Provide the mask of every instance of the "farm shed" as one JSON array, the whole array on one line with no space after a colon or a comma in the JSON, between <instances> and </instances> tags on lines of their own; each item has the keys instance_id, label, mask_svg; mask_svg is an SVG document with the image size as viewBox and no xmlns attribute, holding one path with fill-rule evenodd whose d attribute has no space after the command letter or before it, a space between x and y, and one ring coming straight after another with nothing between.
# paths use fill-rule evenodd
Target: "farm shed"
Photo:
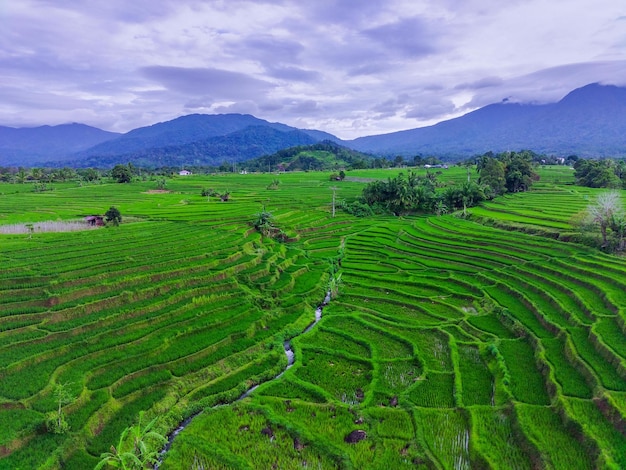
<instances>
[{"instance_id":1,"label":"farm shed","mask_svg":"<svg viewBox=\"0 0 626 470\"><path fill-rule=\"evenodd\" d=\"M103 226L105 225L104 221L104 217L99 215L93 215L89 216L86 216L84 219L89 225L94 226Z\"/></svg>"}]
</instances>

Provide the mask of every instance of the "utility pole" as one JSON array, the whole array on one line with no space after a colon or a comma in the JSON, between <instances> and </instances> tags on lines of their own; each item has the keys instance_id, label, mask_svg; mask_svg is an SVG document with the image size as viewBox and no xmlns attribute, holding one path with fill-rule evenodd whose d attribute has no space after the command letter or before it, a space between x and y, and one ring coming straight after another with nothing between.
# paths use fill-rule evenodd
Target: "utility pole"
<instances>
[{"instance_id":1,"label":"utility pole","mask_svg":"<svg viewBox=\"0 0 626 470\"><path fill-rule=\"evenodd\" d=\"M331 188L333 192L332 199L332 218L336 217L335 216L335 208L336 196L336 192L337 188L335 186L331 187Z\"/></svg>"}]
</instances>

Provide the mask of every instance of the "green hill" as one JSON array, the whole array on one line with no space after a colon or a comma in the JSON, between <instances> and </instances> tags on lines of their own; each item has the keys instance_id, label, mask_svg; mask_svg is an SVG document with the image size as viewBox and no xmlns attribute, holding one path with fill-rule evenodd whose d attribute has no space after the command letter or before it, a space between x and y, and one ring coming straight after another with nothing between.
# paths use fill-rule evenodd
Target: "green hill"
<instances>
[{"instance_id":1,"label":"green hill","mask_svg":"<svg viewBox=\"0 0 626 470\"><path fill-rule=\"evenodd\" d=\"M275 153L257 158L246 162L246 168L251 170L264 171L276 169L287 171L316 170L335 170L351 168L366 168L373 157L367 154L350 149L331 141L326 140L315 144L296 146L281 150Z\"/></svg>"}]
</instances>

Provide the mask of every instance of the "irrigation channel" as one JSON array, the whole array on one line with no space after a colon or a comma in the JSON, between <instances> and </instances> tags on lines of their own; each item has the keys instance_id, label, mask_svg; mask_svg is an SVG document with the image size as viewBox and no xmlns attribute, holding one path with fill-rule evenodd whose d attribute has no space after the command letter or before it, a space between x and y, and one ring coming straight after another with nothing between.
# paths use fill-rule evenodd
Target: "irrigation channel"
<instances>
[{"instance_id":1,"label":"irrigation channel","mask_svg":"<svg viewBox=\"0 0 626 470\"><path fill-rule=\"evenodd\" d=\"M154 464L154 469L158 470L167 452L170 448L176 436L186 428L196 416L203 412L201 411L190 416L181 422L177 428L167 437L167 442L160 452L158 461ZM308 332L321 320L323 308L330 302L331 296L330 290L328 291L322 303L315 309L315 318L302 332L299 336ZM291 345L291 340L286 340L283 344L284 349L288 362L284 370L274 378L264 383L280 378L290 368L294 365L295 359L295 355ZM241 400L249 396L259 385L254 385L235 400L231 404ZM217 405L213 408L216 408L225 405Z\"/></svg>"}]
</instances>

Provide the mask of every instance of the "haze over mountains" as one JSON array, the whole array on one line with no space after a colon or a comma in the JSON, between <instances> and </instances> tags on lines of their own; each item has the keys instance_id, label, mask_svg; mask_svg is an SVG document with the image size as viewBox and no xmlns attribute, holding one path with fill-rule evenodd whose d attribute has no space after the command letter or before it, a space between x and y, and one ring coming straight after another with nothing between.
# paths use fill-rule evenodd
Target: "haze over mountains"
<instances>
[{"instance_id":1,"label":"haze over mountains","mask_svg":"<svg viewBox=\"0 0 626 470\"><path fill-rule=\"evenodd\" d=\"M539 105L502 102L489 105L458 118L442 122L432 126L382 135L358 138L350 143L350 147L363 151L387 154L432 154L443 157L470 156L491 150L500 151L529 149L541 153L565 156L572 154L588 157L626 156L626 88L591 84L573 91L556 103Z\"/></svg>"},{"instance_id":2,"label":"haze over mountains","mask_svg":"<svg viewBox=\"0 0 626 470\"><path fill-rule=\"evenodd\" d=\"M457 118L426 127L345 141L322 131L299 129L279 123L273 123L248 115L235 114L215 115L191 115L133 130L125 134L117 134L80 124L18 129L0 126L0 165L43 166L107 167L127 162L151 167L185 165L218 165L223 162L243 161L293 146L311 144L324 140L332 140L353 149L378 155L435 156L452 161L487 152L528 149L541 153L565 156L572 154L588 157L626 156L626 88L591 84L573 91L557 103L537 105L505 102L489 105Z\"/></svg>"}]
</instances>

